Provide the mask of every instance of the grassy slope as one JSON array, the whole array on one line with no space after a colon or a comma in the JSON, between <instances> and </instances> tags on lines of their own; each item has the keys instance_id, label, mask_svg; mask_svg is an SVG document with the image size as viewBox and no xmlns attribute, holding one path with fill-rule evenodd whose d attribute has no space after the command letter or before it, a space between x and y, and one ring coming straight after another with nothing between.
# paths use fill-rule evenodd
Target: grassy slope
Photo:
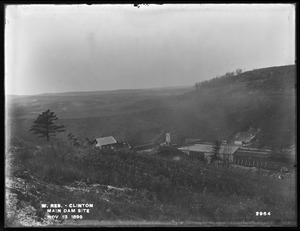
<instances>
[{"instance_id":1,"label":"grassy slope","mask_svg":"<svg viewBox=\"0 0 300 231\"><path fill-rule=\"evenodd\" d=\"M280 180L276 177L266 176L226 167L219 167L211 165L206 165L196 160L181 155L181 161L176 161L172 159L174 151L165 152L155 156L138 154L131 152L105 153L90 149L76 149L61 145L54 147L46 147L38 152L35 148L23 145L23 149L12 151L12 174L18 182L26 181L29 190L25 193L22 187L12 187L11 191L16 195L16 206L19 212L27 205L33 206L36 210L35 214L38 219L44 218L45 213L41 211L40 203L59 203L63 204L76 203L93 203L94 207L89 214L85 215L85 220L103 221L107 220L116 221L145 221L168 222L173 220L177 222L225 222L225 225L248 222L276 225L280 225L295 221L295 177L291 175ZM127 187L135 190L131 192L125 192L120 194L99 186L110 185L122 188ZM255 216L257 211L271 211L271 216L259 217ZM76 185L74 181L82 181L87 183L82 185ZM13 223L19 217L10 217L10 222ZM24 175L25 169L30 174Z\"/></svg>"}]
</instances>

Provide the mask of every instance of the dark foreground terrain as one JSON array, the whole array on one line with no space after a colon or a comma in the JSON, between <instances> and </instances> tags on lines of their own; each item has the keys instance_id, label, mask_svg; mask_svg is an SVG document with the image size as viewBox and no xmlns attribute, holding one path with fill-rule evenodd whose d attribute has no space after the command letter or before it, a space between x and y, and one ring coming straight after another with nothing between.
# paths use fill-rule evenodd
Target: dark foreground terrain
<instances>
[{"instance_id":1,"label":"dark foreground terrain","mask_svg":"<svg viewBox=\"0 0 300 231\"><path fill-rule=\"evenodd\" d=\"M44 147L40 149L28 146L18 150L11 150L7 161L10 174L6 182L9 199L7 207L8 215L5 223L10 226L71 225L166 225L235 226L294 226L296 219L296 208L295 179L294 172L286 174L261 171L254 172L236 169L229 166L223 166L207 165L172 150L161 152L155 155L143 154L137 154L131 151L123 152L102 152L92 149L72 148L62 145ZM45 209L41 209L41 204L58 204L65 205L83 203L94 204L89 214L83 214L83 220L74 220L69 218L65 220L49 220L48 215L57 215L57 213L47 213ZM181 160L174 160L173 156L178 156ZM259 215L260 211L268 215Z\"/></svg>"}]
</instances>

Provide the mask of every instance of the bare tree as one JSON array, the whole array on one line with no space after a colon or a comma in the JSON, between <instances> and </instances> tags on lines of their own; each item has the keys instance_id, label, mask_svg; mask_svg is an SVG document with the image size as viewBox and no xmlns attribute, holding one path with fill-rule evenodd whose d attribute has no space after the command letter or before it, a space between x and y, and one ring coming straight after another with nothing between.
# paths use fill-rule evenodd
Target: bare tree
<instances>
[{"instance_id":1,"label":"bare tree","mask_svg":"<svg viewBox=\"0 0 300 231\"><path fill-rule=\"evenodd\" d=\"M200 83L195 83L195 85L194 85L197 92L200 91Z\"/></svg>"},{"instance_id":2,"label":"bare tree","mask_svg":"<svg viewBox=\"0 0 300 231\"><path fill-rule=\"evenodd\" d=\"M68 137L70 144L70 146L79 146L80 145L77 138L71 133L68 133Z\"/></svg>"},{"instance_id":3,"label":"bare tree","mask_svg":"<svg viewBox=\"0 0 300 231\"><path fill-rule=\"evenodd\" d=\"M93 146L95 143L95 139L89 139L87 136L84 140L84 143L88 146Z\"/></svg>"},{"instance_id":4,"label":"bare tree","mask_svg":"<svg viewBox=\"0 0 300 231\"><path fill-rule=\"evenodd\" d=\"M213 145L212 148L212 155L213 153L212 158L212 162L216 160L220 160L219 153L221 146L221 142L218 140L216 140Z\"/></svg>"},{"instance_id":5,"label":"bare tree","mask_svg":"<svg viewBox=\"0 0 300 231\"><path fill-rule=\"evenodd\" d=\"M224 145L223 148L224 163L225 163L228 167L231 161L230 159L231 155L230 148L228 145Z\"/></svg>"},{"instance_id":6,"label":"bare tree","mask_svg":"<svg viewBox=\"0 0 300 231\"><path fill-rule=\"evenodd\" d=\"M242 73L242 69L236 69L236 74L238 75Z\"/></svg>"},{"instance_id":7,"label":"bare tree","mask_svg":"<svg viewBox=\"0 0 300 231\"><path fill-rule=\"evenodd\" d=\"M228 72L224 75L227 77L231 77L234 76L235 73L233 72Z\"/></svg>"}]
</instances>

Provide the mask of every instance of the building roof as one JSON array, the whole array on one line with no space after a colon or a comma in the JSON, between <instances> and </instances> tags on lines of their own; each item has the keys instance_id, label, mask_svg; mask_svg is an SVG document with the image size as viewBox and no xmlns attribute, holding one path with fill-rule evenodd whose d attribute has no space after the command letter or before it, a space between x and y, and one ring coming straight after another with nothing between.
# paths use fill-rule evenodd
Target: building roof
<instances>
[{"instance_id":1,"label":"building roof","mask_svg":"<svg viewBox=\"0 0 300 231\"><path fill-rule=\"evenodd\" d=\"M242 157L249 157L262 158L266 158L270 157L271 153L271 151L269 150L260 149L256 149L250 148L252 149L238 149L236 153L235 152L235 156Z\"/></svg>"},{"instance_id":2,"label":"building roof","mask_svg":"<svg viewBox=\"0 0 300 231\"><path fill-rule=\"evenodd\" d=\"M211 153L213 145L211 144L196 144L192 145L179 148L178 149L182 151L192 151L196 152ZM238 146L226 145L221 145L220 147L219 154L231 154L235 153L238 149Z\"/></svg>"},{"instance_id":3,"label":"building roof","mask_svg":"<svg viewBox=\"0 0 300 231\"><path fill-rule=\"evenodd\" d=\"M219 152L219 153L224 154L233 154L237 151L239 147L238 146L228 145L221 145Z\"/></svg>"},{"instance_id":4,"label":"building roof","mask_svg":"<svg viewBox=\"0 0 300 231\"><path fill-rule=\"evenodd\" d=\"M271 150L269 149L263 149L259 148L261 149L256 148L246 147L239 147L239 150L246 151L250 151L265 152L271 152Z\"/></svg>"},{"instance_id":5,"label":"building roof","mask_svg":"<svg viewBox=\"0 0 300 231\"><path fill-rule=\"evenodd\" d=\"M208 153L206 152L211 152L212 150L212 145L206 144L195 144L193 145L187 146L179 148L177 149L184 151L188 151L201 152Z\"/></svg>"},{"instance_id":6,"label":"building roof","mask_svg":"<svg viewBox=\"0 0 300 231\"><path fill-rule=\"evenodd\" d=\"M143 150L145 150L157 147L158 146L160 145L156 143L151 143L149 144L141 145L139 146L135 146L133 149L138 151Z\"/></svg>"},{"instance_id":7,"label":"building roof","mask_svg":"<svg viewBox=\"0 0 300 231\"><path fill-rule=\"evenodd\" d=\"M254 128L249 128L248 131L239 132L235 135L234 139L235 141L239 141L250 142L260 131L260 129Z\"/></svg>"},{"instance_id":8,"label":"building roof","mask_svg":"<svg viewBox=\"0 0 300 231\"><path fill-rule=\"evenodd\" d=\"M118 142L113 138L115 137L110 136L108 137L106 137L96 138L97 143L96 146L100 146L114 144Z\"/></svg>"}]
</instances>

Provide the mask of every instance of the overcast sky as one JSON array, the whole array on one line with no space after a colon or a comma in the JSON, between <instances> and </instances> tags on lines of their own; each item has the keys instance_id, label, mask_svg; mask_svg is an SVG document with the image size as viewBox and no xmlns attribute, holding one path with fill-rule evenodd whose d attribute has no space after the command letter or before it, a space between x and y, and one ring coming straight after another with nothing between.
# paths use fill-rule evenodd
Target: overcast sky
<instances>
[{"instance_id":1,"label":"overcast sky","mask_svg":"<svg viewBox=\"0 0 300 231\"><path fill-rule=\"evenodd\" d=\"M245 71L263 67L286 65L295 63L295 10L293 5L281 4L256 5L252 4L238 5L154 5L135 7L131 5L65 5L39 5L7 6L6 11L5 42L5 62L6 94L33 94L75 91L94 91L99 90L148 88L170 86L186 86L241 68Z\"/></svg>"}]
</instances>

